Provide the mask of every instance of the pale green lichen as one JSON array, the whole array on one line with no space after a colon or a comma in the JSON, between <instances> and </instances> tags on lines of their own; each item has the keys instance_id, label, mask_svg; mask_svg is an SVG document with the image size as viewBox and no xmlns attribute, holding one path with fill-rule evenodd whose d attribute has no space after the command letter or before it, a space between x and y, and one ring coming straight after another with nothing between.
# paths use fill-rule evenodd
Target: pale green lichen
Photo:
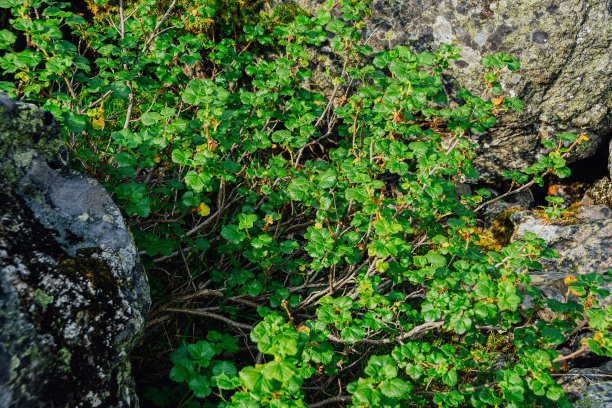
<instances>
[{"instance_id":1,"label":"pale green lichen","mask_svg":"<svg viewBox=\"0 0 612 408\"><path fill-rule=\"evenodd\" d=\"M13 184L19 177L19 168L23 169L28 167L32 160L39 154L49 158L58 158L63 148L63 144L56 129L51 125L44 125L44 113L35 106L21 102L15 102L14 109L6 109L0 106L0 155L0 175ZM34 142L35 138L39 141Z\"/></svg>"},{"instance_id":2,"label":"pale green lichen","mask_svg":"<svg viewBox=\"0 0 612 408\"><path fill-rule=\"evenodd\" d=\"M593 200L594 204L603 204L609 207L612 207L612 181L608 178L603 178L595 183L591 189L587 191L586 196Z\"/></svg>"},{"instance_id":3,"label":"pale green lichen","mask_svg":"<svg viewBox=\"0 0 612 408\"><path fill-rule=\"evenodd\" d=\"M591 397L589 396L588 396L575 403L576 406L582 408L603 408L602 402L598 401L593 401Z\"/></svg>"},{"instance_id":4,"label":"pale green lichen","mask_svg":"<svg viewBox=\"0 0 612 408\"><path fill-rule=\"evenodd\" d=\"M33 150L27 150L25 151L19 152L14 154L13 157L15 164L21 167L28 167L31 162L37 155L37 152Z\"/></svg>"},{"instance_id":5,"label":"pale green lichen","mask_svg":"<svg viewBox=\"0 0 612 408\"><path fill-rule=\"evenodd\" d=\"M58 350L57 359L58 364L58 368L62 371L66 372L70 370L70 364L72 356L72 355L68 349L64 347L62 347L62 348Z\"/></svg>"},{"instance_id":6,"label":"pale green lichen","mask_svg":"<svg viewBox=\"0 0 612 408\"><path fill-rule=\"evenodd\" d=\"M48 306L49 305L53 303L54 299L54 297L47 294L42 290L40 289L36 289L34 293L34 301L41 306L44 311Z\"/></svg>"},{"instance_id":7,"label":"pale green lichen","mask_svg":"<svg viewBox=\"0 0 612 408\"><path fill-rule=\"evenodd\" d=\"M13 382L17 377L19 373L18 369L21 363L20 359L16 356L14 354L11 358L10 378L9 382Z\"/></svg>"}]
</instances>

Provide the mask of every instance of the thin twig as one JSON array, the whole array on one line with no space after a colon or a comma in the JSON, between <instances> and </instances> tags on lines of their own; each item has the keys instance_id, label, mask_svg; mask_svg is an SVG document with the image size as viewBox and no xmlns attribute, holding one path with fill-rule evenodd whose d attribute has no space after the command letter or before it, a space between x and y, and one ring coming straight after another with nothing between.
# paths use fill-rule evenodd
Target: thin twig
<instances>
[{"instance_id":1,"label":"thin twig","mask_svg":"<svg viewBox=\"0 0 612 408\"><path fill-rule=\"evenodd\" d=\"M483 203L475 209L474 208L474 212L477 212L481 210L485 207L506 197L512 195L516 194L527 189L533 185L534 183L535 185L535 180L533 180L528 183L515 190L512 190L505 193L493 199L487 201ZM546 175L547 173L543 174Z\"/></svg>"}]
</instances>

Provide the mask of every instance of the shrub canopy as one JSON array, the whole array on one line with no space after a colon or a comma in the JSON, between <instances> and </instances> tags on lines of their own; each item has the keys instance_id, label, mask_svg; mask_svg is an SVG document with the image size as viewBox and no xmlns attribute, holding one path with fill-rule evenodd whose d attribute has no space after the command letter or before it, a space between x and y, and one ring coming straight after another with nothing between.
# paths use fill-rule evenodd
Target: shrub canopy
<instances>
[{"instance_id":1,"label":"shrub canopy","mask_svg":"<svg viewBox=\"0 0 612 408\"><path fill-rule=\"evenodd\" d=\"M339 403L356 407L570 406L553 374L567 358L557 353L586 325L596 333L579 350L611 355L611 312L597 307L604 275L587 275L568 278L568 302L545 301L537 289L529 286L529 271L543 268L538 259L555 256L534 233L494 251L482 246L477 232L478 214L495 199L487 189L459 195L458 184L477 178L469 136L485 133L507 109L521 109L521 101L505 96L498 76L520 67L517 61L501 52L481 60L488 69L480 95L447 86L443 73L461 50L445 43L434 53L415 53L406 45L376 54L364 38L364 23L372 14L367 0L327 1L313 16L286 4L271 14L244 15L241 1L90 1L90 22L54 0L0 0L0 7L11 10L11 28L0 30L0 64L5 79L0 88L14 97L39 103L62 121L65 144L72 151L75 166L100 180L125 212L148 270L156 305L150 326L157 326L173 316L200 316L212 330L193 329L191 320L175 319L175 332L196 334L171 353L170 379L184 385L181 407L320 407ZM545 142L551 153L522 172L506 173L514 192L542 182L543 175L569 176L564 157L583 139L561 133L559 145ZM174 406L169 388L148 390L146 396L160 406ZM544 214L552 220L560 214L558 199L552 198ZM557 314L551 321L540 320L535 312L546 306ZM519 306L528 293L533 306ZM330 63L323 68L315 62L323 58Z\"/></svg>"}]
</instances>

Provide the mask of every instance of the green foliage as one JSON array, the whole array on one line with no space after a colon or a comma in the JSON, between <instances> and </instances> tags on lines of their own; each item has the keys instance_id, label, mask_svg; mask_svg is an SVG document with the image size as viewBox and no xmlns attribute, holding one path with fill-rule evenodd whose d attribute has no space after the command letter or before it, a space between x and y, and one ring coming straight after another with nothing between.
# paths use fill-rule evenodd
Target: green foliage
<instances>
[{"instance_id":1,"label":"green foliage","mask_svg":"<svg viewBox=\"0 0 612 408\"><path fill-rule=\"evenodd\" d=\"M225 338L215 332L211 332L206 336L210 339L225 340L216 344L203 340L193 344L183 345L172 353L170 357L174 365L170 373L170 379L177 382L186 382L196 398L205 398L212 393L212 386L221 389L234 389L237 385L237 370L234 364L227 361L213 360L214 356L225 350L232 351L236 348L236 341L233 337Z\"/></svg>"},{"instance_id":2,"label":"green foliage","mask_svg":"<svg viewBox=\"0 0 612 408\"><path fill-rule=\"evenodd\" d=\"M230 29L217 39L205 25L220 10L203 0L192 13L171 2L139 1L125 6L99 1L91 23L53 1L0 0L0 7L12 9L11 29L0 31L0 68L14 80L0 83L0 88L15 97L37 102L61 120L63 135L77 166L100 180L125 212L149 272L160 313L192 312L236 331L236 336L209 330L207 339L181 345L171 355L170 378L181 386L146 392L159 406L171 404L177 393L187 393L181 406L260 407L305 407L307 402L351 401L352 407L463 406L570 406L551 374L562 360L556 350L567 341L578 324L587 323L597 334L584 345L595 353L611 355L612 311L596 307L603 276L579 276L567 284L574 297L565 303L543 300L537 289L529 287L529 271L541 269L540 258L555 256L534 233L493 251L481 247L476 226L478 213L493 201L488 190L458 196L455 186L467 178L477 178L469 136L487 131L504 111L521 109L521 101L501 95L501 76L520 65L502 52L482 60L488 68L480 97L464 89L448 95L441 74L459 54L458 47L443 44L437 52L415 54L406 45L378 53L362 41L362 29L371 12L366 0L327 1L313 16L293 11L268 16L276 23L245 25L240 35ZM561 133L559 144L544 143L551 152L523 172L505 172L515 188L542 182L546 174L569 175L564 158L583 139ZM524 297L518 286L525 287L536 308L549 307L558 315L550 323L519 307ZM319 78L312 63L325 43L331 48L330 64ZM67 30L87 44L86 51L65 39ZM546 211L550 218L560 215L557 201ZM18 36L28 40L25 49L15 48ZM254 356L248 340L257 346ZM323 395L340 395L337 401Z\"/></svg>"}]
</instances>

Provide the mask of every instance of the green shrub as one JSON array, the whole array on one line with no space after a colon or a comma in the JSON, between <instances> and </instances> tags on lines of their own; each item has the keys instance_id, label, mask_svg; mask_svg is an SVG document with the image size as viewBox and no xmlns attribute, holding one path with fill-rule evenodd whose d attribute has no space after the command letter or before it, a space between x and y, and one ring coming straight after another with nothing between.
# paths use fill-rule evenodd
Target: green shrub
<instances>
[{"instance_id":1,"label":"green shrub","mask_svg":"<svg viewBox=\"0 0 612 408\"><path fill-rule=\"evenodd\" d=\"M125 212L148 268L156 300L163 303L154 314L182 313L204 317L250 337L258 352L251 360L243 342L226 333L210 332L208 338L180 348L172 354L171 380L186 384L184 406L269 407L315 407L343 403L358 407L442 406L570 406L551 373L566 359L557 353L585 321L596 334L579 350L612 355L609 332L612 311L596 308L604 276L588 275L568 280L569 289L578 297L563 303L542 299L537 289L529 287L529 271L541 269L540 258L555 256L534 233L493 252L482 248L476 229L477 215L491 201L489 190L458 196L456 184L476 177L469 135L486 132L506 110L522 108L519 100L498 95L503 91L497 76L520 67L516 60L500 52L481 61L488 68L481 97L464 90L447 95L441 74L458 55L459 48L443 44L438 52L415 54L404 46L376 54L362 39L362 28L371 11L365 0L328 1L312 17L296 12L286 24L244 26L243 34L227 33L219 40L197 30L197 13L176 13L176 2L135 1L127 6L97 2L107 17L88 23L56 1L0 0L0 7L12 9L11 30L0 30L0 66L13 80L0 83L0 88L15 97L37 102L62 121L65 140L81 170L99 178ZM543 174L570 175L564 158L582 139L563 133L559 145L547 143L551 153L523 172L506 173L516 190L542 181ZM325 43L332 49L325 82L314 82L311 62ZM559 316L550 322L538 320L532 309L520 311L524 285L536 308L549 307ZM28 40L25 50L13 49L18 34ZM552 202L546 213L551 219L559 215L558 203ZM82 40L78 46L64 39L67 30ZM202 70L194 80L184 73L198 64ZM159 405L169 402L156 393Z\"/></svg>"}]
</instances>

